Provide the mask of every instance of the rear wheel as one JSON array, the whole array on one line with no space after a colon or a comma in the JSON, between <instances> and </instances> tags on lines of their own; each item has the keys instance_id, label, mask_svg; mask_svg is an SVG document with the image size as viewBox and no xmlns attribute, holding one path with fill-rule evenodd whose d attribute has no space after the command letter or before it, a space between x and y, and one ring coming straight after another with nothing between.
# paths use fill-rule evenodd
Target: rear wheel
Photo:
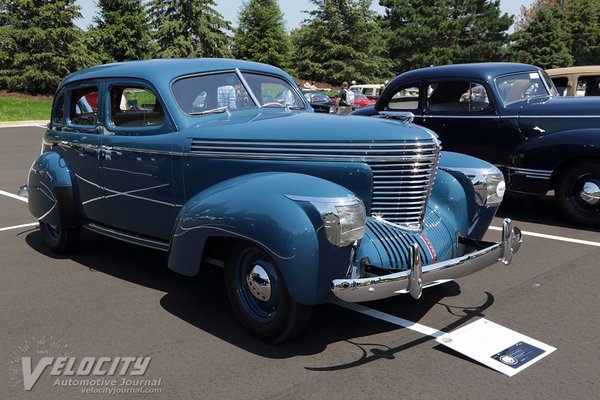
<instances>
[{"instance_id":1,"label":"rear wheel","mask_svg":"<svg viewBox=\"0 0 600 400\"><path fill-rule=\"evenodd\" d=\"M575 222L584 225L595 225L600 224L600 164L593 162L585 162L574 166L565 171L559 178L560 180L556 189L556 199L561 210L566 217Z\"/></svg>"},{"instance_id":2,"label":"rear wheel","mask_svg":"<svg viewBox=\"0 0 600 400\"><path fill-rule=\"evenodd\" d=\"M47 246L57 253L65 253L73 250L76 248L79 241L79 234L80 232L79 227L75 228L66 228L61 225L51 225L40 221L39 223L43 238L43 239Z\"/></svg>"},{"instance_id":3,"label":"rear wheel","mask_svg":"<svg viewBox=\"0 0 600 400\"><path fill-rule=\"evenodd\" d=\"M232 250L226 262L225 273L228 295L234 311L241 323L253 334L272 343L279 343L300 333L307 324L311 314L312 307L299 304L294 301L289 294L278 265L261 249L249 242L239 242Z\"/></svg>"}]
</instances>

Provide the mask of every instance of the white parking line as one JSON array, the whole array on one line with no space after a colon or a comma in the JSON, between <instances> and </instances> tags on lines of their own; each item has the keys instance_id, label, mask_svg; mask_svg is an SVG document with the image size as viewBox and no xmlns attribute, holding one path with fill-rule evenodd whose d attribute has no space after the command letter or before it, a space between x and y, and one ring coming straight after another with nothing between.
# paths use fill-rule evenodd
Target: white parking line
<instances>
[{"instance_id":1,"label":"white parking line","mask_svg":"<svg viewBox=\"0 0 600 400\"><path fill-rule=\"evenodd\" d=\"M0 228L0 232L5 231L17 229L22 228L37 226L38 224L38 222L34 222L36 223L31 223L13 226L10 227Z\"/></svg>"},{"instance_id":2,"label":"white parking line","mask_svg":"<svg viewBox=\"0 0 600 400\"><path fill-rule=\"evenodd\" d=\"M16 194L11 193L0 190L0 195L2 195L18 200L25 202L28 202L28 199L26 198L21 197Z\"/></svg>"},{"instance_id":3,"label":"white parking line","mask_svg":"<svg viewBox=\"0 0 600 400\"><path fill-rule=\"evenodd\" d=\"M536 237L566 242L587 245L591 246L600 247L600 242L597 242L577 239L559 236L545 234L526 231L522 231L523 235ZM489 229L496 231L502 231L501 227L490 226Z\"/></svg>"},{"instance_id":4,"label":"white parking line","mask_svg":"<svg viewBox=\"0 0 600 400\"><path fill-rule=\"evenodd\" d=\"M447 332L440 331L415 322L398 317L373 309L364 306L359 304L345 302L335 299L331 302L347 309L354 311L400 326L417 332L429 336L437 338L445 334Z\"/></svg>"}]
</instances>

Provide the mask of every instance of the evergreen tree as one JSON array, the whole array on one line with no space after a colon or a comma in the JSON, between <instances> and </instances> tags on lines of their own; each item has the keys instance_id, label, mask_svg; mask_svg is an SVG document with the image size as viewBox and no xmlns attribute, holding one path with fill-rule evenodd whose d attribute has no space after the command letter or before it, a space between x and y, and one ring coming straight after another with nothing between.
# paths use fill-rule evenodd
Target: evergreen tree
<instances>
[{"instance_id":1,"label":"evergreen tree","mask_svg":"<svg viewBox=\"0 0 600 400\"><path fill-rule=\"evenodd\" d=\"M566 25L572 37L571 53L573 57L575 65L596 65L600 64L600 1L596 0L571 0L566 2L565 16L566 20Z\"/></svg>"},{"instance_id":2,"label":"evergreen tree","mask_svg":"<svg viewBox=\"0 0 600 400\"><path fill-rule=\"evenodd\" d=\"M381 28L376 21L374 12L370 10L371 0L310 0L318 8L307 13L312 17L304 21L300 27L292 32L292 44L293 50L292 61L298 75L305 79L335 83L354 80L361 82L379 82L392 76L386 52L386 40Z\"/></svg>"},{"instance_id":3,"label":"evergreen tree","mask_svg":"<svg viewBox=\"0 0 600 400\"><path fill-rule=\"evenodd\" d=\"M235 58L250 60L271 64L280 67L285 67L289 64L290 50L289 38L285 30L284 19L283 15L276 0L251 0L243 3L242 8L239 14L239 25L235 32L233 40L233 54Z\"/></svg>"},{"instance_id":4,"label":"evergreen tree","mask_svg":"<svg viewBox=\"0 0 600 400\"><path fill-rule=\"evenodd\" d=\"M565 23L565 15L558 4L549 6L542 6L537 9L533 17L528 24L514 34L513 55L513 61L522 62L536 65L544 69L561 67L565 67L573 65L573 59L570 50L572 40L570 32Z\"/></svg>"},{"instance_id":5,"label":"evergreen tree","mask_svg":"<svg viewBox=\"0 0 600 400\"><path fill-rule=\"evenodd\" d=\"M141 0L98 0L99 11L94 18L95 26L89 31L99 47L100 52L107 62L145 59L152 57L150 43L151 37L148 16L145 8Z\"/></svg>"},{"instance_id":6,"label":"evergreen tree","mask_svg":"<svg viewBox=\"0 0 600 400\"><path fill-rule=\"evenodd\" d=\"M513 17L505 13L501 14L498 0L380 0L380 5L386 7L385 15L382 19L383 26L389 30L390 55L395 63L395 67L399 72L425 66L458 63L488 61L501 61L507 58L506 46L508 39L507 31L513 23Z\"/></svg>"},{"instance_id":7,"label":"evergreen tree","mask_svg":"<svg viewBox=\"0 0 600 400\"><path fill-rule=\"evenodd\" d=\"M61 79L78 69L100 63L89 38L72 22L76 18L81 18L79 6L75 5L75 0L0 0L0 88L31 93L53 93Z\"/></svg>"},{"instance_id":8,"label":"evergreen tree","mask_svg":"<svg viewBox=\"0 0 600 400\"><path fill-rule=\"evenodd\" d=\"M154 37L157 47L157 56L161 58L192 57L229 57L231 53L229 47L229 38L225 31L231 29L230 24L214 8L215 4L214 0L150 0L149 5L152 26L154 30Z\"/></svg>"}]
</instances>

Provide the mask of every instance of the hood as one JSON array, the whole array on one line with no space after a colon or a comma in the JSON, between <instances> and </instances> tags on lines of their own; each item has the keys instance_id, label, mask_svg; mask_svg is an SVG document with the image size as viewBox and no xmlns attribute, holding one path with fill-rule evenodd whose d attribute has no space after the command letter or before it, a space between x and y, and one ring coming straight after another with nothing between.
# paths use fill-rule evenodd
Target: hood
<instances>
[{"instance_id":1,"label":"hood","mask_svg":"<svg viewBox=\"0 0 600 400\"><path fill-rule=\"evenodd\" d=\"M600 117L600 97L573 97L553 96L551 97L545 97L531 100L522 105L520 112L520 117L531 116L549 116L551 115L555 117L560 116L593 116Z\"/></svg>"},{"instance_id":2,"label":"hood","mask_svg":"<svg viewBox=\"0 0 600 400\"><path fill-rule=\"evenodd\" d=\"M596 128L600 127L600 97L562 97L555 96L537 99L533 99L525 103L520 104L521 108L518 112L519 118L519 127L522 133L528 137L532 137L551 134L551 133L583 129Z\"/></svg>"},{"instance_id":3,"label":"hood","mask_svg":"<svg viewBox=\"0 0 600 400\"><path fill-rule=\"evenodd\" d=\"M428 140L435 134L430 130L411 124L402 124L397 121L380 118L366 118L355 116L342 116L304 112L287 111L282 109L253 109L233 112L229 116L225 113L207 116L197 117L198 123L184 130L184 134L189 137L200 138L204 137L208 138L301 141L339 141L343 142L362 141Z\"/></svg>"}]
</instances>

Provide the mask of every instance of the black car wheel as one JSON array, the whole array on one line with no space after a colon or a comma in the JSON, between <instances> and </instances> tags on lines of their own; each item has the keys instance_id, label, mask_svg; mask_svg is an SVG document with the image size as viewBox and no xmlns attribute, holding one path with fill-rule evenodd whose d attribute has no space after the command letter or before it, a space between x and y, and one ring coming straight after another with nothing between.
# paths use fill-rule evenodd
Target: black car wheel
<instances>
[{"instance_id":1,"label":"black car wheel","mask_svg":"<svg viewBox=\"0 0 600 400\"><path fill-rule=\"evenodd\" d=\"M585 162L574 166L570 168L561 175L556 190L556 196L558 204L561 210L566 217L575 222L584 225L595 225L600 224L600 164L593 162Z\"/></svg>"},{"instance_id":2,"label":"black car wheel","mask_svg":"<svg viewBox=\"0 0 600 400\"><path fill-rule=\"evenodd\" d=\"M79 235L80 231L79 228L66 228L60 225L51 225L40 221L39 223L43 238L43 239L47 246L57 253L65 253L74 250L77 246L79 239Z\"/></svg>"},{"instance_id":3,"label":"black car wheel","mask_svg":"<svg viewBox=\"0 0 600 400\"><path fill-rule=\"evenodd\" d=\"M235 313L242 324L253 334L272 343L279 343L296 335L305 327L310 317L312 308L296 303L289 294L278 266L264 251L248 242L240 242L233 249L226 262L225 275L229 298Z\"/></svg>"}]
</instances>

